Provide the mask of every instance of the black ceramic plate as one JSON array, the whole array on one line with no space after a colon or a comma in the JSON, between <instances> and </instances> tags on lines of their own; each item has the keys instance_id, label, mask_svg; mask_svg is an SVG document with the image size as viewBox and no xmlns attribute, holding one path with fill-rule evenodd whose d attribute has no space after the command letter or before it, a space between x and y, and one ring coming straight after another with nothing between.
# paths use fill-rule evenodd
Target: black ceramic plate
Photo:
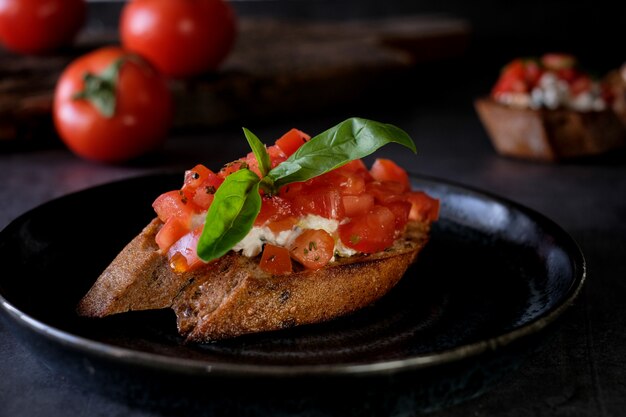
<instances>
[{"instance_id":1,"label":"black ceramic plate","mask_svg":"<svg viewBox=\"0 0 626 417\"><path fill-rule=\"evenodd\" d=\"M0 299L6 321L47 361L78 382L151 406L163 407L175 399L178 405L239 415L258 414L288 415L306 409L310 415L368 414L374 410L390 415L436 408L478 395L520 363L577 295L585 278L584 258L575 243L563 230L542 215L500 198L446 182L413 177L414 186L442 199L441 219L435 224L429 244L395 289L375 304L355 314L331 322L202 345L183 345L176 329L172 311L135 312L99 320L80 319L73 311L78 301L121 248L154 216L150 205L158 194L180 186L180 175L167 174L126 180L86 190L47 203L14 220L0 235Z\"/></svg>"}]
</instances>

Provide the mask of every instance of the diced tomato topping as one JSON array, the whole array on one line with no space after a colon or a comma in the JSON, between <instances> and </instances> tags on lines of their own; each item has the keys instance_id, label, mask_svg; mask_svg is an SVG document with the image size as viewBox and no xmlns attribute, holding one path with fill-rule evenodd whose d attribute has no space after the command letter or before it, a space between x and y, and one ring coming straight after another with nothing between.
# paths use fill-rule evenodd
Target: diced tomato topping
<instances>
[{"instance_id":1,"label":"diced tomato topping","mask_svg":"<svg viewBox=\"0 0 626 417\"><path fill-rule=\"evenodd\" d=\"M280 275L292 273L292 263L288 249L270 244L265 244L259 266L262 270L275 275Z\"/></svg>"},{"instance_id":2,"label":"diced tomato topping","mask_svg":"<svg viewBox=\"0 0 626 417\"><path fill-rule=\"evenodd\" d=\"M304 182L291 183L281 188L277 195L269 196L262 192L261 209L253 225L267 227L275 234L294 229L301 217L311 214L339 221L338 237L346 246L363 253L375 253L386 249L402 234L409 220L435 221L439 214L439 201L421 192L411 192L407 172L389 159L377 159L369 171L361 160L352 161L332 171ZM153 206L158 216L164 223L156 236L156 242L162 252L166 252L173 270L179 273L192 270L204 264L197 256L196 250L202 227L192 230L194 214L206 211L213 202L215 193L228 175L244 167L260 175L256 158L252 152L245 157L224 166L217 174L201 164L185 172L184 184L181 189L164 193L155 200ZM326 266L334 254L336 237L323 230L310 229L302 232L289 249L265 243L260 263L262 269L273 274L284 274L292 272L292 258L310 270ZM287 133L267 149L272 167L277 166L309 139L307 135L295 129ZM508 70L513 75L514 66Z\"/></svg>"},{"instance_id":3,"label":"diced tomato topping","mask_svg":"<svg viewBox=\"0 0 626 417\"><path fill-rule=\"evenodd\" d=\"M291 217L286 217L280 220L273 221L267 224L267 226L274 234L278 234L281 232L293 229L297 222L297 218L293 216L289 216Z\"/></svg>"},{"instance_id":4,"label":"diced tomato topping","mask_svg":"<svg viewBox=\"0 0 626 417\"><path fill-rule=\"evenodd\" d=\"M310 191L303 191L292 197L292 206L294 214L301 215L313 214L330 219L340 219L344 217L344 208L341 196L338 190L328 190L319 189Z\"/></svg>"},{"instance_id":5,"label":"diced tomato topping","mask_svg":"<svg viewBox=\"0 0 626 417\"><path fill-rule=\"evenodd\" d=\"M243 166L247 166L246 162L243 158L238 160L234 161L227 164L219 171L217 175L223 179L224 179L229 175L237 171Z\"/></svg>"},{"instance_id":6,"label":"diced tomato topping","mask_svg":"<svg viewBox=\"0 0 626 417\"><path fill-rule=\"evenodd\" d=\"M389 247L393 243L395 234L395 217L393 212L385 206L375 205L367 213L353 218L347 223L340 224L339 229L339 237L344 245L351 248L364 253L373 253L381 251Z\"/></svg>"},{"instance_id":7,"label":"diced tomato topping","mask_svg":"<svg viewBox=\"0 0 626 417\"><path fill-rule=\"evenodd\" d=\"M309 140L310 140L310 136L303 132L297 129L291 129L275 142L276 146L280 148L286 156L290 156L297 151L297 149Z\"/></svg>"},{"instance_id":8,"label":"diced tomato topping","mask_svg":"<svg viewBox=\"0 0 626 417\"><path fill-rule=\"evenodd\" d=\"M257 216L255 221L255 225L260 226L269 221L272 222L278 221L293 215L292 207L290 201L279 196L268 197L264 196L262 200L261 210Z\"/></svg>"},{"instance_id":9,"label":"diced tomato topping","mask_svg":"<svg viewBox=\"0 0 626 417\"><path fill-rule=\"evenodd\" d=\"M412 203L405 201L395 201L390 203L385 206L394 214L395 222L394 226L395 230L395 238L402 234L407 223L408 222L410 213L412 209Z\"/></svg>"},{"instance_id":10,"label":"diced tomato topping","mask_svg":"<svg viewBox=\"0 0 626 417\"><path fill-rule=\"evenodd\" d=\"M341 172L347 172L359 175L367 182L372 180L371 175L365 164L361 159L357 159L349 162L338 168L336 171Z\"/></svg>"},{"instance_id":11,"label":"diced tomato topping","mask_svg":"<svg viewBox=\"0 0 626 417\"><path fill-rule=\"evenodd\" d=\"M172 216L165 222L157 234L155 240L160 249L163 253L167 252L170 247L183 236L189 232L189 227L179 218L175 216Z\"/></svg>"},{"instance_id":12,"label":"diced tomato topping","mask_svg":"<svg viewBox=\"0 0 626 417\"><path fill-rule=\"evenodd\" d=\"M410 187L408 175L404 169L400 167L394 162L388 159L376 159L370 170L372 177L377 181L383 182L392 181L397 182L405 186L402 191L410 190Z\"/></svg>"},{"instance_id":13,"label":"diced tomato topping","mask_svg":"<svg viewBox=\"0 0 626 417\"><path fill-rule=\"evenodd\" d=\"M171 246L168 251L168 257L170 261L170 265L173 270L178 273L189 271L203 265L204 263L197 255L197 244L202 231L202 227L200 227L184 235Z\"/></svg>"},{"instance_id":14,"label":"diced tomato topping","mask_svg":"<svg viewBox=\"0 0 626 417\"><path fill-rule=\"evenodd\" d=\"M374 181L367 184L366 189L369 194L373 195L377 203L387 204L392 202L405 200L404 185L394 181L388 181L382 182L378 181Z\"/></svg>"},{"instance_id":15,"label":"diced tomato topping","mask_svg":"<svg viewBox=\"0 0 626 417\"><path fill-rule=\"evenodd\" d=\"M295 240L290 253L292 257L308 269L318 269L323 267L328 264L334 255L334 251L335 243L333 237L327 232L323 230L309 229L300 234Z\"/></svg>"},{"instance_id":16,"label":"diced tomato topping","mask_svg":"<svg viewBox=\"0 0 626 417\"><path fill-rule=\"evenodd\" d=\"M271 167L273 168L275 167L287 159L287 156L278 146L274 145L267 148L268 153L270 157Z\"/></svg>"},{"instance_id":17,"label":"diced tomato topping","mask_svg":"<svg viewBox=\"0 0 626 417\"><path fill-rule=\"evenodd\" d=\"M297 182L286 185L280 188L279 192L279 196L285 198L290 199L298 195L303 190L305 186L305 182Z\"/></svg>"},{"instance_id":18,"label":"diced tomato topping","mask_svg":"<svg viewBox=\"0 0 626 417\"><path fill-rule=\"evenodd\" d=\"M435 221L439 218L440 204L439 199L435 199L422 192L417 191L415 192L408 193L407 198L412 205L409 217L410 220L419 221Z\"/></svg>"},{"instance_id":19,"label":"diced tomato topping","mask_svg":"<svg viewBox=\"0 0 626 417\"><path fill-rule=\"evenodd\" d=\"M366 193L362 193L364 194L353 196L355 195L347 195L342 197L345 215L348 217L352 217L363 214L369 211L374 204L374 199L373 195Z\"/></svg>"},{"instance_id":20,"label":"diced tomato topping","mask_svg":"<svg viewBox=\"0 0 626 417\"><path fill-rule=\"evenodd\" d=\"M174 216L179 218L186 223L190 222L192 215L199 209L179 190L175 190L159 195L152 205L160 220L166 222L169 218Z\"/></svg>"}]
</instances>

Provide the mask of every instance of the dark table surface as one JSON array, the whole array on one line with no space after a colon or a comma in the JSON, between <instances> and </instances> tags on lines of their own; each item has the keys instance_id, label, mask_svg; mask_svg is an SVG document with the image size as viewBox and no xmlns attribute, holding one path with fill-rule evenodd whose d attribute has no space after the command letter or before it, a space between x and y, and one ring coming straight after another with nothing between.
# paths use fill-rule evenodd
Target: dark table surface
<instances>
[{"instance_id":1,"label":"dark table surface","mask_svg":"<svg viewBox=\"0 0 626 417\"><path fill-rule=\"evenodd\" d=\"M575 305L568 311L552 337L515 372L479 398L432 414L438 416L618 416L626 414L626 264L626 154L618 152L606 157L555 164L536 163L505 158L495 153L472 107L472 98L489 87L482 72L470 71L466 77L441 90L413 85L412 99L399 106L363 105L322 113L246 123L260 138L276 137L289 128L296 127L311 133L319 132L349 116L357 115L396 124L411 133L420 151L416 157L397 147L387 147L378 154L392 158L412 172L454 181L506 197L544 214L562 226L580 245L588 263L588 281ZM201 161L213 169L247 151L239 126L230 125L201 132L173 132L163 149L155 155L124 166L98 165L79 159L63 148L0 154L0 229L24 212L54 198L98 184L167 169L186 169ZM75 384L46 364L0 324L0 416L160 416L158 410L135 408ZM457 65L467 65L476 61L470 56Z\"/></svg>"}]
</instances>

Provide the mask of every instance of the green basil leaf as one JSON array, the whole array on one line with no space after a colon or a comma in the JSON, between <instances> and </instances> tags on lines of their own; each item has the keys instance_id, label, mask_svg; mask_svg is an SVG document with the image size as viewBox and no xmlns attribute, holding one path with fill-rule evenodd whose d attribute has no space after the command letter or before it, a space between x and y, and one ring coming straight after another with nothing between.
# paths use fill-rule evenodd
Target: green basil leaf
<instances>
[{"instance_id":1,"label":"green basil leaf","mask_svg":"<svg viewBox=\"0 0 626 417\"><path fill-rule=\"evenodd\" d=\"M305 181L330 171L353 160L359 159L371 154L379 148L389 143L398 143L416 152L415 144L406 132L395 126L360 118L351 118L316 136L302 146L285 161L270 171L267 176L273 183L276 188L294 182Z\"/></svg>"},{"instance_id":2,"label":"green basil leaf","mask_svg":"<svg viewBox=\"0 0 626 417\"><path fill-rule=\"evenodd\" d=\"M255 173L247 169L242 169L229 175L217 190L213 201L207 213L204 227L197 246L197 256L206 262L216 259L224 255L245 237L252 228L261 207L261 199L259 191L259 178Z\"/></svg>"},{"instance_id":3,"label":"green basil leaf","mask_svg":"<svg viewBox=\"0 0 626 417\"><path fill-rule=\"evenodd\" d=\"M250 131L244 127L243 130L246 138L253 152L258 163L258 166L262 177L266 176L269 171L270 171L271 167L270 157L264 145L255 134Z\"/></svg>"}]
</instances>

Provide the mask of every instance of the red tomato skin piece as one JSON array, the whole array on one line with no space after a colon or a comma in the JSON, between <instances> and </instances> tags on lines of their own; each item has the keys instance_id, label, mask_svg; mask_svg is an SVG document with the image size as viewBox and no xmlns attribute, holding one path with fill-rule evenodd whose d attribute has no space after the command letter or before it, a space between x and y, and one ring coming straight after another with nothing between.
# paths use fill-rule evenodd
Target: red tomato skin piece
<instances>
[{"instance_id":1,"label":"red tomato skin piece","mask_svg":"<svg viewBox=\"0 0 626 417\"><path fill-rule=\"evenodd\" d=\"M75 94L83 90L85 73L99 74L117 60L130 56L120 48L116 47L105 47L84 55L71 63L62 73L55 90L53 109L55 125L60 136L70 150L81 157L98 162L111 163L120 163L142 155L159 147L165 140L172 119L173 105L165 79L146 62L135 56L125 61L120 70L117 89L115 114L111 118L106 117L88 100L74 98Z\"/></svg>"},{"instance_id":2,"label":"red tomato skin piece","mask_svg":"<svg viewBox=\"0 0 626 417\"><path fill-rule=\"evenodd\" d=\"M85 0L2 0L0 4L0 39L4 47L14 52L22 54L40 54L52 51L71 44L85 23L86 11L86 5Z\"/></svg>"},{"instance_id":3,"label":"red tomato skin piece","mask_svg":"<svg viewBox=\"0 0 626 417\"><path fill-rule=\"evenodd\" d=\"M185 78L216 70L226 57L232 48L236 37L236 19L233 9L225 0L135 0L126 4L122 12L119 25L122 45L127 49L138 53L150 61L165 75L176 78Z\"/></svg>"},{"instance_id":4,"label":"red tomato skin piece","mask_svg":"<svg viewBox=\"0 0 626 417\"><path fill-rule=\"evenodd\" d=\"M376 205L367 213L353 218L347 223L340 224L339 229L339 237L344 245L363 253L374 253L379 252L387 248L393 244L395 233L395 226L396 220L393 212L385 206Z\"/></svg>"},{"instance_id":5,"label":"red tomato skin piece","mask_svg":"<svg viewBox=\"0 0 626 417\"><path fill-rule=\"evenodd\" d=\"M388 159L376 159L370 170L370 172L374 180L382 182L391 181L397 182L403 185L403 191L406 191L410 189L410 185L408 175L406 171L394 162Z\"/></svg>"},{"instance_id":6,"label":"red tomato skin piece","mask_svg":"<svg viewBox=\"0 0 626 417\"><path fill-rule=\"evenodd\" d=\"M409 219L415 221L434 221L438 220L440 212L440 201L423 192L417 191L408 194L407 199L412 205L411 210L409 215Z\"/></svg>"},{"instance_id":7,"label":"red tomato skin piece","mask_svg":"<svg viewBox=\"0 0 626 417\"><path fill-rule=\"evenodd\" d=\"M335 242L332 236L324 230L310 229L305 231L296 238L290 252L292 257L308 269L319 269L327 265L334 255Z\"/></svg>"},{"instance_id":8,"label":"red tomato skin piece","mask_svg":"<svg viewBox=\"0 0 626 417\"><path fill-rule=\"evenodd\" d=\"M177 217L184 221L188 225L190 224L192 215L199 210L178 190L174 190L162 194L154 201L152 205L160 220L165 223L170 217Z\"/></svg>"},{"instance_id":9,"label":"red tomato skin piece","mask_svg":"<svg viewBox=\"0 0 626 417\"><path fill-rule=\"evenodd\" d=\"M274 275L282 275L291 273L293 271L292 264L289 252L286 248L281 247L270 244L265 244L259 265L262 270Z\"/></svg>"},{"instance_id":10,"label":"red tomato skin piece","mask_svg":"<svg viewBox=\"0 0 626 417\"><path fill-rule=\"evenodd\" d=\"M310 140L310 136L307 134L299 130L294 128L285 133L284 135L275 142L275 145L288 157L294 153L305 143Z\"/></svg>"}]
</instances>

